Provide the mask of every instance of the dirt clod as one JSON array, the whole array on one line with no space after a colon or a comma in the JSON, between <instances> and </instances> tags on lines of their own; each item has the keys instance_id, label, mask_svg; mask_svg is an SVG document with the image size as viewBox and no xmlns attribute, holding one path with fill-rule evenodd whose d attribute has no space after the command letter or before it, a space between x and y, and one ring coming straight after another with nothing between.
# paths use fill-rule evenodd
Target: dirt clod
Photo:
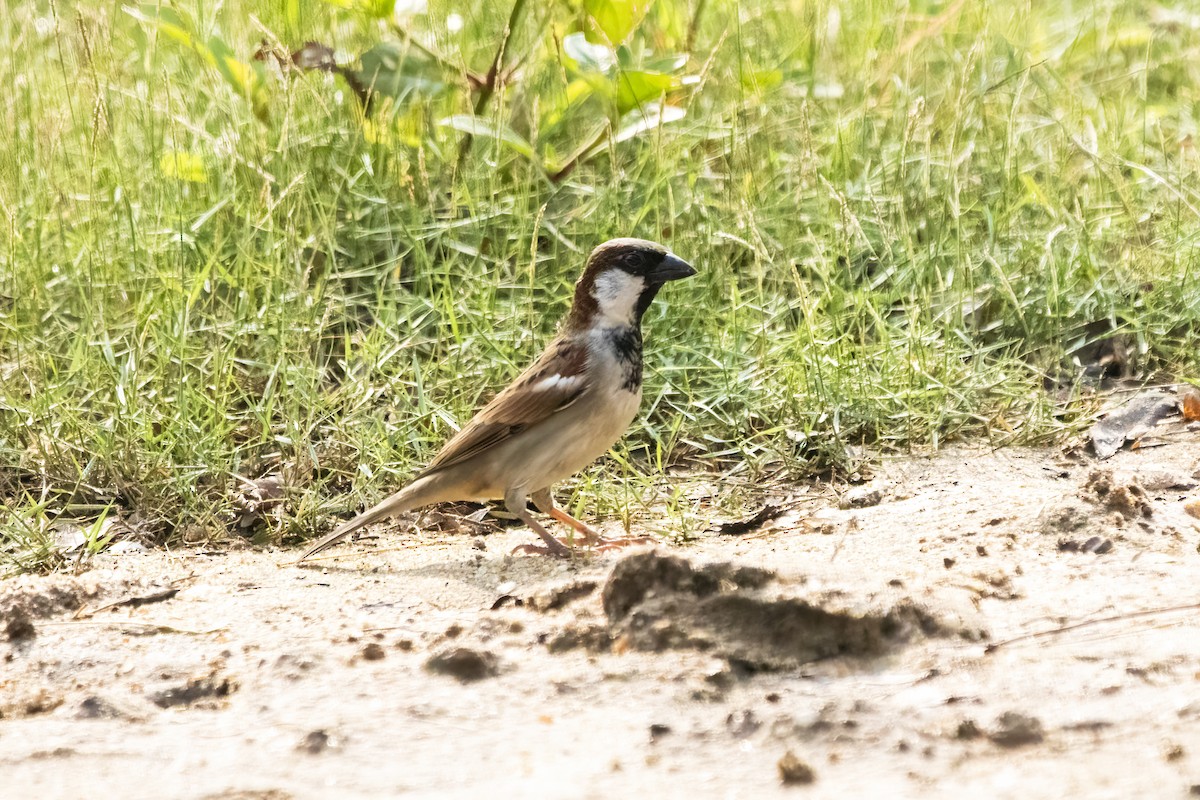
<instances>
[{"instance_id":1,"label":"dirt clod","mask_svg":"<svg viewBox=\"0 0 1200 800\"><path fill-rule=\"evenodd\" d=\"M1145 491L1137 480L1132 478L1122 482L1115 481L1112 471L1104 469L1094 469L1088 476L1083 488L1083 497L1121 515L1127 519L1152 516L1152 510L1148 501Z\"/></svg>"},{"instance_id":2,"label":"dirt clod","mask_svg":"<svg viewBox=\"0 0 1200 800\"><path fill-rule=\"evenodd\" d=\"M362 649L360 654L363 659L367 661L375 661L382 660L386 655L384 648L378 642L372 642L365 645Z\"/></svg>"},{"instance_id":3,"label":"dirt clod","mask_svg":"<svg viewBox=\"0 0 1200 800\"><path fill-rule=\"evenodd\" d=\"M1016 747L1043 742L1044 736L1043 726L1040 720L1035 717L1013 711L1009 711L1000 715L997 719L993 730L989 735L989 739L995 744L1002 747Z\"/></svg>"},{"instance_id":4,"label":"dirt clod","mask_svg":"<svg viewBox=\"0 0 1200 800\"><path fill-rule=\"evenodd\" d=\"M802 760L789 750L784 755L777 763L777 767L781 782L785 785L805 785L813 783L817 777L812 767Z\"/></svg>"},{"instance_id":5,"label":"dirt clod","mask_svg":"<svg viewBox=\"0 0 1200 800\"><path fill-rule=\"evenodd\" d=\"M201 704L205 707L214 707L214 701L224 699L239 689L237 682L230 678L213 674L205 677L189 679L185 684L161 690L150 695L151 702L163 709L181 706L192 706Z\"/></svg>"},{"instance_id":6,"label":"dirt clod","mask_svg":"<svg viewBox=\"0 0 1200 800\"><path fill-rule=\"evenodd\" d=\"M18 697L13 702L0 704L0 719L8 719L38 716L54 710L63 704L64 700L62 695L45 687L40 687L35 690L29 691Z\"/></svg>"},{"instance_id":7,"label":"dirt clod","mask_svg":"<svg viewBox=\"0 0 1200 800\"><path fill-rule=\"evenodd\" d=\"M1039 519L1039 526L1043 534L1056 537L1058 550L1062 552L1082 552L1102 555L1113 550L1116 541L1125 541L1130 536L1137 536L1138 529L1151 530L1150 520L1153 516L1153 509L1146 491L1136 477L1120 475L1107 468L1096 468L1088 474L1076 497L1061 501L1046 508Z\"/></svg>"},{"instance_id":8,"label":"dirt clod","mask_svg":"<svg viewBox=\"0 0 1200 800\"><path fill-rule=\"evenodd\" d=\"M76 577L67 575L54 575L37 580L34 576L23 576L7 582L0 589L0 619L12 619L18 612L32 618L46 618L65 611L75 611L85 603L106 591L119 592L129 585L122 582L119 586L107 585L93 576Z\"/></svg>"},{"instance_id":9,"label":"dirt clod","mask_svg":"<svg viewBox=\"0 0 1200 800\"><path fill-rule=\"evenodd\" d=\"M752 670L787 669L808 662L839 655L868 656L880 654L922 635L973 635L965 629L945 625L924 607L907 600L883 607L849 605L837 592L826 595L803 592L803 582L787 582L764 570L721 562L696 567L682 558L649 552L631 555L616 564L602 592L611 636L621 648L656 652L669 649L694 649L711 653Z\"/></svg>"},{"instance_id":10,"label":"dirt clod","mask_svg":"<svg viewBox=\"0 0 1200 800\"><path fill-rule=\"evenodd\" d=\"M543 612L559 610L576 601L591 596L598 587L598 582L594 580L573 580L567 583L540 589L524 600L524 605L534 610Z\"/></svg>"},{"instance_id":11,"label":"dirt clod","mask_svg":"<svg viewBox=\"0 0 1200 800\"><path fill-rule=\"evenodd\" d=\"M18 608L13 610L5 626L5 633L8 640L14 642L29 640L36 636L36 628L25 609Z\"/></svg>"},{"instance_id":12,"label":"dirt clod","mask_svg":"<svg viewBox=\"0 0 1200 800\"><path fill-rule=\"evenodd\" d=\"M319 754L332 747L336 746L336 740L326 731L321 729L311 731L304 736L296 746L297 750L315 755Z\"/></svg>"},{"instance_id":13,"label":"dirt clod","mask_svg":"<svg viewBox=\"0 0 1200 800\"><path fill-rule=\"evenodd\" d=\"M884 492L881 487L871 484L853 488L844 494L839 502L839 506L842 510L867 508L879 505L884 499Z\"/></svg>"},{"instance_id":14,"label":"dirt clod","mask_svg":"<svg viewBox=\"0 0 1200 800\"><path fill-rule=\"evenodd\" d=\"M961 740L971 740L976 739L983 735L981 730L978 725L973 719L967 718L959 722L955 732L955 738Z\"/></svg>"},{"instance_id":15,"label":"dirt clod","mask_svg":"<svg viewBox=\"0 0 1200 800\"><path fill-rule=\"evenodd\" d=\"M570 622L544 643L550 653L560 653L579 648L595 653L608 651L612 647L613 639L607 626L601 624L581 622Z\"/></svg>"},{"instance_id":16,"label":"dirt clod","mask_svg":"<svg viewBox=\"0 0 1200 800\"><path fill-rule=\"evenodd\" d=\"M143 721L144 715L128 709L120 704L100 695L91 695L81 701L74 716L78 719L115 719L133 721Z\"/></svg>"},{"instance_id":17,"label":"dirt clod","mask_svg":"<svg viewBox=\"0 0 1200 800\"><path fill-rule=\"evenodd\" d=\"M1098 555L1102 555L1111 551L1114 546L1111 540L1097 536L1092 536L1082 543L1073 539L1060 539L1057 544L1057 549L1061 552L1071 552L1092 553Z\"/></svg>"},{"instance_id":18,"label":"dirt clod","mask_svg":"<svg viewBox=\"0 0 1200 800\"><path fill-rule=\"evenodd\" d=\"M605 584L602 595L604 610L610 620L622 619L645 598L660 593L685 593L697 597L708 597L725 587L754 589L764 585L775 577L769 571L752 567L738 567L728 564L705 565L696 570L688 560L674 556L665 556L655 552L644 552L628 556L617 563Z\"/></svg>"},{"instance_id":19,"label":"dirt clod","mask_svg":"<svg viewBox=\"0 0 1200 800\"><path fill-rule=\"evenodd\" d=\"M492 652L463 646L459 646L440 651L429 658L425 668L434 673L454 677L464 683L476 681L497 675L499 671L497 657Z\"/></svg>"}]
</instances>

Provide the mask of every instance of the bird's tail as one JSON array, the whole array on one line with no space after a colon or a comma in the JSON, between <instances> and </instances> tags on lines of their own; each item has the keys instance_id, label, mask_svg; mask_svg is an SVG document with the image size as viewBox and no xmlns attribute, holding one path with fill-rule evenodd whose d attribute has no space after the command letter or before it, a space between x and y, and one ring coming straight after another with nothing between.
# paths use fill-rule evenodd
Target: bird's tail
<instances>
[{"instance_id":1,"label":"bird's tail","mask_svg":"<svg viewBox=\"0 0 1200 800\"><path fill-rule=\"evenodd\" d=\"M358 516L342 524L329 534L308 548L297 561L303 561L323 551L365 526L388 518L405 511L446 500L440 488L439 477L436 473L418 478L407 486Z\"/></svg>"}]
</instances>

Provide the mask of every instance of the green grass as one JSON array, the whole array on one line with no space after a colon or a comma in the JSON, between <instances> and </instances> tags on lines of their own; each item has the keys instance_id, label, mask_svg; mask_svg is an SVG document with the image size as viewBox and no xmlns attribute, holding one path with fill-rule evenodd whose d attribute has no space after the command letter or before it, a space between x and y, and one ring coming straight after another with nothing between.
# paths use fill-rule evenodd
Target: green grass
<instances>
[{"instance_id":1,"label":"green grass","mask_svg":"<svg viewBox=\"0 0 1200 800\"><path fill-rule=\"evenodd\" d=\"M0 3L0 483L0 569L38 569L55 563L46 523L62 515L91 523L107 511L158 542L228 529L242 477L284 474L289 497L259 539L292 541L324 531L338 514L393 490L548 340L589 247L616 235L661 239L700 269L698 278L669 287L647 317L648 369L643 416L611 458L559 494L580 512L640 520L650 504L665 504L675 531L686 535L710 506L737 505L762 475L798 478L847 464L851 446L921 450L967 436L1014 443L1047 442L1073 429L1092 407L1082 389L1065 406L1044 382L1074 383L1073 353L1106 322L1134 342L1139 375L1197 377L1200 327L1200 153L1200 18L1179 7L1124 3L810 3L659 2L633 35L629 73L667 53L688 53L667 99L687 116L602 148L557 182L547 177L624 111L615 95L579 93L560 52L580 13L552 3L523 9L505 53L521 70L482 104L474 144L438 119L471 113L478 99L459 74L438 94L416 94L364 121L348 83L321 73L278 75L249 58L262 40L291 49L312 38L333 44L343 62L398 34L389 24L322 3L177 3L201 43L213 36L258 76L244 82L153 24L153 4L137 20L117 3ZM486 74L511 8L430 1L430 11L402 22L454 66ZM699 469L730 477L712 500L690 500L665 473ZM484 129L515 131L538 155L531 159ZM447 29L450 11L464 15L462 31ZM687 28L703 7L689 51Z\"/></svg>"}]
</instances>

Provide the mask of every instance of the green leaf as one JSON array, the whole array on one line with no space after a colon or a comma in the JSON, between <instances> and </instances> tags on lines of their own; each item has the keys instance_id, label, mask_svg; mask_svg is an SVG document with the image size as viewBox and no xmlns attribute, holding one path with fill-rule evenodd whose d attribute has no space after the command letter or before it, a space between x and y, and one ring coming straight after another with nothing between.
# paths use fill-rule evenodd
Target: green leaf
<instances>
[{"instance_id":1,"label":"green leaf","mask_svg":"<svg viewBox=\"0 0 1200 800\"><path fill-rule=\"evenodd\" d=\"M261 65L248 63L239 59L225 42L214 36L209 38L207 45L208 50L211 55L211 62L227 81L232 86L243 96L254 99L259 87L263 85L263 77L258 71Z\"/></svg>"},{"instance_id":2,"label":"green leaf","mask_svg":"<svg viewBox=\"0 0 1200 800\"><path fill-rule=\"evenodd\" d=\"M643 71L623 71L616 77L618 110L623 114L652 101L660 101L664 95L678 86L676 79L672 76L659 73Z\"/></svg>"},{"instance_id":3,"label":"green leaf","mask_svg":"<svg viewBox=\"0 0 1200 800\"><path fill-rule=\"evenodd\" d=\"M581 105L597 91L590 80L582 78L576 78L567 85L560 102L546 102L541 105L542 114L539 123L539 129L545 134L555 131L573 109Z\"/></svg>"},{"instance_id":4,"label":"green leaf","mask_svg":"<svg viewBox=\"0 0 1200 800\"><path fill-rule=\"evenodd\" d=\"M584 9L591 19L601 35L600 39L612 45L620 44L627 38L642 20L653 4L653 0L584 0Z\"/></svg>"},{"instance_id":5,"label":"green leaf","mask_svg":"<svg viewBox=\"0 0 1200 800\"><path fill-rule=\"evenodd\" d=\"M433 96L443 92L448 86L449 82L441 66L422 52L398 41L386 41L375 46L361 56L361 70L355 73L356 78L367 91L394 99L399 103L414 95Z\"/></svg>"},{"instance_id":6,"label":"green leaf","mask_svg":"<svg viewBox=\"0 0 1200 800\"><path fill-rule=\"evenodd\" d=\"M179 13L170 8L157 6L150 4L146 4L139 8L127 7L123 10L131 16L139 21L156 27L160 33L182 45L198 52L205 49L197 40L191 32L192 25L183 19Z\"/></svg>"},{"instance_id":7,"label":"green leaf","mask_svg":"<svg viewBox=\"0 0 1200 800\"><path fill-rule=\"evenodd\" d=\"M531 144L508 126L470 115L454 115L439 120L437 124L443 127L447 127L483 139L491 139L501 142L513 151L533 161L538 160Z\"/></svg>"}]
</instances>

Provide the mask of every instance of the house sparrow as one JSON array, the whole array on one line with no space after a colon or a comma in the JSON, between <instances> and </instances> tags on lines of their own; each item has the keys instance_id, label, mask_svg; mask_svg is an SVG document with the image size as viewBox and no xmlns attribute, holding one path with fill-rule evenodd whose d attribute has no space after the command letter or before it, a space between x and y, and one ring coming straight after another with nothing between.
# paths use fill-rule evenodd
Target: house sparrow
<instances>
[{"instance_id":1,"label":"house sparrow","mask_svg":"<svg viewBox=\"0 0 1200 800\"><path fill-rule=\"evenodd\" d=\"M640 321L664 283L694 275L694 268L661 245L646 240L623 238L606 242L593 251L575 288L574 301L556 336L539 358L453 437L423 472L404 488L340 527L302 553L300 561L319 553L364 526L408 510L440 502L502 498L508 510L539 535L545 546L526 545L517 550L564 556L572 552L564 542L550 534L531 514L526 503L531 499L538 510L578 531L587 545L598 546L617 544L555 506L550 487L588 465L611 448L633 420L640 404L643 363Z\"/></svg>"}]
</instances>

